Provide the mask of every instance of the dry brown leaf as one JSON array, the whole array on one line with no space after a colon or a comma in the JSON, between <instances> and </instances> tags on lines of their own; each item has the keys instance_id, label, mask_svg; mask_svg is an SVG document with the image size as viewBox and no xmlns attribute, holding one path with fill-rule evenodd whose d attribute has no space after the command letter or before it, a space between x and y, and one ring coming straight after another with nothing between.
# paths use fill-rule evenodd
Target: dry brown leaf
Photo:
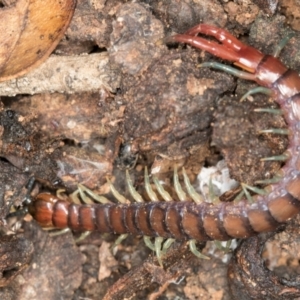
<instances>
[{"instance_id":1,"label":"dry brown leaf","mask_svg":"<svg viewBox=\"0 0 300 300\"><path fill-rule=\"evenodd\" d=\"M74 11L76 0L51 0L47 1L41 0L19 0L14 7L2 8L0 12L0 27L2 33L0 37L0 81L3 81L21 76L43 62L50 54L59 42L68 26Z\"/></svg>"},{"instance_id":2,"label":"dry brown leaf","mask_svg":"<svg viewBox=\"0 0 300 300\"><path fill-rule=\"evenodd\" d=\"M0 53L0 71L4 67L11 54L13 49L16 45L22 31L23 24L26 11L28 8L28 0L19 0L16 5L12 7L2 8L0 11L0 26L1 30Z\"/></svg>"},{"instance_id":3,"label":"dry brown leaf","mask_svg":"<svg viewBox=\"0 0 300 300\"><path fill-rule=\"evenodd\" d=\"M111 276L112 270L116 268L118 265L118 263L112 253L110 248L111 244L104 241L103 242L100 247L99 251L99 255L100 267L98 274L98 280L100 281L110 276Z\"/></svg>"}]
</instances>

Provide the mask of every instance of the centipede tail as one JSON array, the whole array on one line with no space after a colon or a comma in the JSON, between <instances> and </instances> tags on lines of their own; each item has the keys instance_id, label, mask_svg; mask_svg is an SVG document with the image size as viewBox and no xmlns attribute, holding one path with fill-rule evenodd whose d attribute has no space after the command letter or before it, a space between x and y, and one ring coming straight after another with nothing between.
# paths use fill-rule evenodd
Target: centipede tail
<instances>
[{"instance_id":1,"label":"centipede tail","mask_svg":"<svg viewBox=\"0 0 300 300\"><path fill-rule=\"evenodd\" d=\"M289 137L289 145L286 152L289 158L281 170L283 177L278 183L272 184L265 189L269 193L253 196L253 203L244 198L240 202L214 204L205 202L197 203L186 201L175 201L125 204L103 204L79 205L60 200L51 194L40 193L30 207L30 211L33 216L44 227L70 228L77 231L96 230L100 232L123 234L127 233L154 237L173 238L179 240L189 240L194 239L198 241L219 240L228 240L234 238L246 238L262 232L273 231L282 223L297 215L300 211L300 158L299 154L300 146L300 78L297 72L290 70L275 57L263 54L259 51L240 42L226 31L210 25L201 24L191 29L183 35L176 35L170 38L174 41L187 43L227 60L233 61L237 65L248 72L236 71L237 76L255 81L259 84L271 90L274 98L284 112L284 116L290 130ZM197 34L211 35L221 43L216 43L197 36Z\"/></svg>"}]
</instances>

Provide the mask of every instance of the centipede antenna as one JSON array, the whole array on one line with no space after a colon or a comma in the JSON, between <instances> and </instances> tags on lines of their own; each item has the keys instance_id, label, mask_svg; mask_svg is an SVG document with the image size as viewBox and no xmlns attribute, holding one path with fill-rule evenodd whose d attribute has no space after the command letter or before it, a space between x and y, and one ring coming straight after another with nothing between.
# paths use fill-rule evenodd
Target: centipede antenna
<instances>
[{"instance_id":1,"label":"centipede antenna","mask_svg":"<svg viewBox=\"0 0 300 300\"><path fill-rule=\"evenodd\" d=\"M270 113L272 114L279 115L283 115L283 110L279 109L267 108L257 108L253 110L256 112Z\"/></svg>"},{"instance_id":2,"label":"centipede antenna","mask_svg":"<svg viewBox=\"0 0 300 300\"><path fill-rule=\"evenodd\" d=\"M173 243L174 243L175 239L171 238L168 238L163 244L162 251L162 255L164 255Z\"/></svg>"},{"instance_id":3,"label":"centipede antenna","mask_svg":"<svg viewBox=\"0 0 300 300\"><path fill-rule=\"evenodd\" d=\"M32 201L31 195L30 195L32 191L36 180L35 181L35 177L30 177L25 187L27 190L27 191L23 200L22 199L22 204L25 205L27 205L31 203ZM3 199L4 195L3 193L0 198Z\"/></svg>"},{"instance_id":4,"label":"centipede antenna","mask_svg":"<svg viewBox=\"0 0 300 300\"><path fill-rule=\"evenodd\" d=\"M29 212L28 207L25 206L20 209L16 210L15 209L14 207L11 207L9 214L6 217L6 219L17 217L23 217Z\"/></svg>"},{"instance_id":5,"label":"centipede antenna","mask_svg":"<svg viewBox=\"0 0 300 300\"><path fill-rule=\"evenodd\" d=\"M79 189L80 197L81 195L80 191L81 192L83 193L84 192L94 200L102 204L111 203L113 203L106 198L106 197L99 195L98 195L89 189L84 186L80 184L78 185ZM93 202L92 203L93 205Z\"/></svg>"},{"instance_id":6,"label":"centipede antenna","mask_svg":"<svg viewBox=\"0 0 300 300\"><path fill-rule=\"evenodd\" d=\"M244 187L249 190L257 194L262 195L266 195L269 193L263 189L258 188L253 186L248 185L244 183L243 182Z\"/></svg>"},{"instance_id":7,"label":"centipede antenna","mask_svg":"<svg viewBox=\"0 0 300 300\"><path fill-rule=\"evenodd\" d=\"M155 244L155 250L158 261L160 266L163 267L162 260L162 246L163 238L161 237L156 237L155 240L154 246Z\"/></svg>"},{"instance_id":8,"label":"centipede antenna","mask_svg":"<svg viewBox=\"0 0 300 300\"><path fill-rule=\"evenodd\" d=\"M292 38L296 35L293 33L291 33L289 34L281 40L275 49L273 55L274 57L278 57L283 48L284 48L291 38Z\"/></svg>"},{"instance_id":9,"label":"centipede antenna","mask_svg":"<svg viewBox=\"0 0 300 300\"><path fill-rule=\"evenodd\" d=\"M196 244L196 240L194 239L190 240L188 242L190 250L194 255L201 259L205 259L209 260L211 259L207 256L198 251Z\"/></svg>"},{"instance_id":10,"label":"centipede antenna","mask_svg":"<svg viewBox=\"0 0 300 300\"><path fill-rule=\"evenodd\" d=\"M91 233L91 231L86 231L82 233L81 233L79 237L76 239L75 238L75 243L78 243L82 241L88 237Z\"/></svg>"},{"instance_id":11,"label":"centipede antenna","mask_svg":"<svg viewBox=\"0 0 300 300\"><path fill-rule=\"evenodd\" d=\"M182 170L184 181L187 191L189 195L193 200L195 203L199 204L203 202L204 202L204 200L202 196L196 192L194 188L191 184L189 179L187 175L184 167L183 166Z\"/></svg>"},{"instance_id":12,"label":"centipede antenna","mask_svg":"<svg viewBox=\"0 0 300 300\"><path fill-rule=\"evenodd\" d=\"M201 64L200 63L200 67L207 67L223 71L234 76L244 79L249 80L255 81L256 78L255 77L253 74L246 72L240 70L227 65L216 62L205 62Z\"/></svg>"},{"instance_id":13,"label":"centipede antenna","mask_svg":"<svg viewBox=\"0 0 300 300\"><path fill-rule=\"evenodd\" d=\"M153 251L155 251L155 246L151 241L151 237L147 236L143 236L143 239L146 246Z\"/></svg>"},{"instance_id":14,"label":"centipede antenna","mask_svg":"<svg viewBox=\"0 0 300 300\"><path fill-rule=\"evenodd\" d=\"M271 89L263 87L256 87L252 89L251 89L242 96L240 100L241 101L245 100L248 96L259 93L265 94L269 96L273 93Z\"/></svg>"},{"instance_id":15,"label":"centipede antenna","mask_svg":"<svg viewBox=\"0 0 300 300\"><path fill-rule=\"evenodd\" d=\"M290 156L287 154L282 154L282 155L267 157L259 159L262 161L287 161L285 160L289 159Z\"/></svg>"},{"instance_id":16,"label":"centipede antenna","mask_svg":"<svg viewBox=\"0 0 300 300\"><path fill-rule=\"evenodd\" d=\"M152 179L155 185L158 192L165 201L171 201L173 200L169 193L163 188L162 184L161 184L156 176L153 176Z\"/></svg>"},{"instance_id":17,"label":"centipede antenna","mask_svg":"<svg viewBox=\"0 0 300 300\"><path fill-rule=\"evenodd\" d=\"M247 185L243 183L241 183L242 188L247 199L250 203L254 203L253 197L251 195L247 189Z\"/></svg>"},{"instance_id":18,"label":"centipede antenna","mask_svg":"<svg viewBox=\"0 0 300 300\"><path fill-rule=\"evenodd\" d=\"M128 188L129 191L131 195L135 201L140 203L144 202L143 198L142 197L136 190L133 185L132 181L130 177L128 169L126 169L126 180Z\"/></svg>"},{"instance_id":19,"label":"centipede antenna","mask_svg":"<svg viewBox=\"0 0 300 300\"><path fill-rule=\"evenodd\" d=\"M187 197L186 198L186 194L183 190L179 181L178 173L177 171L177 167L175 164L174 171L173 179L174 183L174 187L177 195L180 201L186 201Z\"/></svg>"},{"instance_id":20,"label":"centipede antenna","mask_svg":"<svg viewBox=\"0 0 300 300\"><path fill-rule=\"evenodd\" d=\"M27 188L29 195L32 191L36 180L35 177L30 177L26 185L26 190Z\"/></svg>"},{"instance_id":21,"label":"centipede antenna","mask_svg":"<svg viewBox=\"0 0 300 300\"><path fill-rule=\"evenodd\" d=\"M111 182L108 177L106 178L109 185L110 186L110 190L115 198L121 203L124 204L128 204L131 202L127 199L117 191Z\"/></svg>"},{"instance_id":22,"label":"centipede antenna","mask_svg":"<svg viewBox=\"0 0 300 300\"><path fill-rule=\"evenodd\" d=\"M290 130L288 129L272 128L271 129L261 130L260 129L259 133L271 133L275 134L288 135L290 134Z\"/></svg>"},{"instance_id":23,"label":"centipede antenna","mask_svg":"<svg viewBox=\"0 0 300 300\"><path fill-rule=\"evenodd\" d=\"M278 183L282 178L282 176L275 176L272 178L263 180L259 180L255 181L255 184L271 184Z\"/></svg>"},{"instance_id":24,"label":"centipede antenna","mask_svg":"<svg viewBox=\"0 0 300 300\"><path fill-rule=\"evenodd\" d=\"M145 189L151 201L156 202L160 201L159 200L156 194L153 190L151 186L149 178L148 171L147 167L145 167L144 175Z\"/></svg>"}]
</instances>

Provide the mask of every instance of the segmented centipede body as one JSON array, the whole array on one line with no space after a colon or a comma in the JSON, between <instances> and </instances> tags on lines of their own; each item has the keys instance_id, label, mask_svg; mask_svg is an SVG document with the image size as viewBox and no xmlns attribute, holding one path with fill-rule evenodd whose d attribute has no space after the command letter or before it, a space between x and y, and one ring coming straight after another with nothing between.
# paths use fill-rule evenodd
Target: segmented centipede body
<instances>
[{"instance_id":1,"label":"segmented centipede body","mask_svg":"<svg viewBox=\"0 0 300 300\"><path fill-rule=\"evenodd\" d=\"M280 181L265 188L265 193L253 197L254 202L250 202L245 198L238 202L213 204L205 202L197 203L186 201L176 201L124 204L103 204L79 205L60 200L53 195L43 193L38 195L31 205L30 211L36 220L43 226L51 226L61 228L69 227L74 230L97 230L101 232L113 232L118 234L129 233L136 235L170 238L181 240L195 239L199 241L214 240L228 240L234 238L246 238L261 232L273 231L281 224L299 213L300 207L300 146L300 78L297 72L289 69L285 66L274 56L266 55L255 49L242 43L226 31L210 25L202 24L191 29L184 34L172 36L172 41L187 43L203 50L207 51L220 58L231 61L246 71L240 71L231 69L228 71L239 77L255 81L269 90L282 109L289 128L289 145L285 155L288 159L280 171L282 176ZM197 34L202 34L214 37L221 43L206 40ZM217 63L204 64L202 65L215 68L226 69Z\"/></svg>"}]
</instances>

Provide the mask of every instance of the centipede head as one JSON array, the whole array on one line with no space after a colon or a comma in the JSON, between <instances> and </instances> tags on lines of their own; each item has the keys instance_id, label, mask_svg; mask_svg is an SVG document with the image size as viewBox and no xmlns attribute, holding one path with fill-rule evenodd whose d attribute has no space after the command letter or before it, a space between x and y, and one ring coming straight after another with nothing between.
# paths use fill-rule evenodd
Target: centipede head
<instances>
[{"instance_id":1,"label":"centipede head","mask_svg":"<svg viewBox=\"0 0 300 300\"><path fill-rule=\"evenodd\" d=\"M53 196L52 194L48 193L39 193L28 206L28 211L36 221L44 227L54 227L53 222L52 224L53 207L54 205L59 199Z\"/></svg>"}]
</instances>

